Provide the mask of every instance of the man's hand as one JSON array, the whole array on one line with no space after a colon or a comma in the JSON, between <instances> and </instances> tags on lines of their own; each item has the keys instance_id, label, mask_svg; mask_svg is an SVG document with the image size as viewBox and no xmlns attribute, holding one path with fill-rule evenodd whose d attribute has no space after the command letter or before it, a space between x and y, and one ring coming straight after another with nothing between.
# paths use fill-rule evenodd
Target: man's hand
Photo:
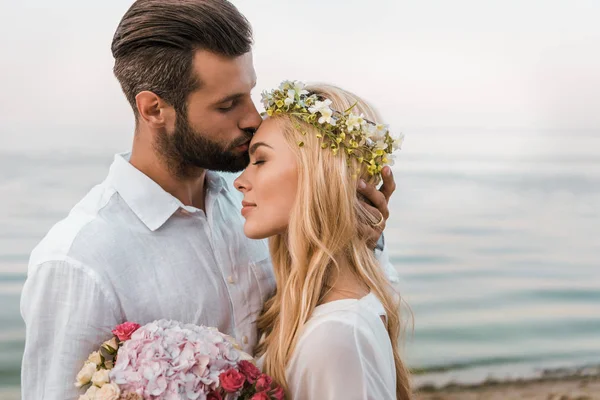
<instances>
[{"instance_id":1,"label":"man's hand","mask_svg":"<svg viewBox=\"0 0 600 400\"><path fill-rule=\"evenodd\" d=\"M374 249L385 228L389 213L388 203L390 198L396 187L392 172L390 167L386 166L382 171L383 184L378 191L374 185L367 184L361 180L359 184L358 192L366 198L371 204L367 202L361 202L367 211L371 213L375 222L365 233L368 245Z\"/></svg>"}]
</instances>

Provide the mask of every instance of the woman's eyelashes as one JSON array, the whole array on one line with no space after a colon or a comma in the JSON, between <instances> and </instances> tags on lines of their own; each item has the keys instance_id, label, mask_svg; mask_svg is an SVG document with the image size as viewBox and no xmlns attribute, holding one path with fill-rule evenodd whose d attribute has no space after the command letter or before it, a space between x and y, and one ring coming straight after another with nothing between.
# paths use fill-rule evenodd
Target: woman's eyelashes
<instances>
[{"instance_id":1,"label":"woman's eyelashes","mask_svg":"<svg viewBox=\"0 0 600 400\"><path fill-rule=\"evenodd\" d=\"M257 160L253 162L252 161L252 165L260 165L264 163L266 161L264 160Z\"/></svg>"}]
</instances>

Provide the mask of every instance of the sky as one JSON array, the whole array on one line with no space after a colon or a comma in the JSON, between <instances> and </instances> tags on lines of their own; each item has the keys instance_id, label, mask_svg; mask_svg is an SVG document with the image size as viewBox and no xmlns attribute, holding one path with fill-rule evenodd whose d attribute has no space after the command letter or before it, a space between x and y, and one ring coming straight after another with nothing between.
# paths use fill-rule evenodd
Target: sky
<instances>
[{"instance_id":1,"label":"sky","mask_svg":"<svg viewBox=\"0 0 600 400\"><path fill-rule=\"evenodd\" d=\"M420 1L386 0L356 1L312 0L294 1L241 0L233 2L253 25L255 43L253 53L258 82L254 98L258 102L262 90L272 88L285 78L332 83L355 92L375 105L392 128L417 138L433 133L442 139L434 144L421 142L423 146L445 146L450 143L456 147L467 148L467 139L450 139L467 133L498 132L497 144L481 141L479 145L496 148L504 144L506 152L524 150L523 140L517 146L501 137L527 135L538 138L536 143L549 143L539 138L580 133L600 135L600 1L592 0L478 0L424 0ZM129 148L133 130L132 113L112 73L111 39L119 20L130 5L131 1L1 0L0 9L0 150L5 151L117 151ZM561 147L560 140L550 139L551 147Z\"/></svg>"}]
</instances>

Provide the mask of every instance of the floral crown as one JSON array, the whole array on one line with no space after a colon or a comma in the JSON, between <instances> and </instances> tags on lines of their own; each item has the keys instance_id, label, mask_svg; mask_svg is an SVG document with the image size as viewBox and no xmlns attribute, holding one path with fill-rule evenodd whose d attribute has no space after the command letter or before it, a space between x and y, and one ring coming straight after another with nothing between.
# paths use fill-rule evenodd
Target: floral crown
<instances>
[{"instance_id":1,"label":"floral crown","mask_svg":"<svg viewBox=\"0 0 600 400\"><path fill-rule=\"evenodd\" d=\"M365 119L363 114L357 115L351 112L356 104L342 112L330 109L332 101L305 90L305 84L298 81L283 81L278 89L274 89L270 92L263 92L262 97L266 114L271 116L283 113L294 116L316 127L319 132L316 136L324 141L320 146L324 149L329 148L336 155L341 151L345 153L348 158L356 158L360 164L365 163L369 174L374 175L379 174L385 165L393 165L393 151L400 149L403 139L402 133L397 138L390 135L388 125L378 124ZM301 148L305 143L301 141L297 143ZM302 136L307 133L301 130Z\"/></svg>"}]
</instances>

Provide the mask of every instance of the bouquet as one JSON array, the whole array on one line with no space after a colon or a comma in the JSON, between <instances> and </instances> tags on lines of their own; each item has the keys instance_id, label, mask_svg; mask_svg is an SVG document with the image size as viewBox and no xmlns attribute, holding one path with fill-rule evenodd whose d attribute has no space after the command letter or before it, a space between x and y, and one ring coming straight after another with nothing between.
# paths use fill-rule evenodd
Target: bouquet
<instances>
[{"instance_id":1,"label":"bouquet","mask_svg":"<svg viewBox=\"0 0 600 400\"><path fill-rule=\"evenodd\" d=\"M153 399L178 400L182 399L199 400L280 400L284 398L284 392L282 388L274 384L271 378L256 367L251 356L241 350L232 338L213 328L164 320L158 320L142 326L129 322L119 325L111 332L116 336L103 343L98 351L92 352L77 376L75 386L88 390L78 400L132 400Z\"/></svg>"}]
</instances>

